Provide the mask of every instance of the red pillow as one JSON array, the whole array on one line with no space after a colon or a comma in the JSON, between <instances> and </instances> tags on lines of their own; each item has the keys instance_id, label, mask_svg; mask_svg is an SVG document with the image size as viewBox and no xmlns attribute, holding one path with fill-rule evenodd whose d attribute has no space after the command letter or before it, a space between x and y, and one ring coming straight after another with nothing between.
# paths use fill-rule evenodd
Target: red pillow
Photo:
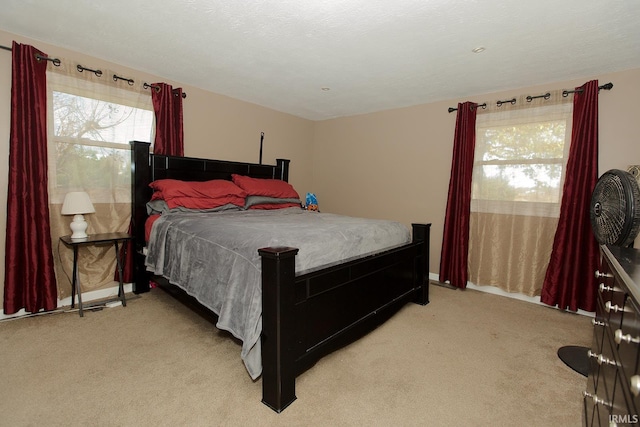
<instances>
[{"instance_id":1,"label":"red pillow","mask_svg":"<svg viewBox=\"0 0 640 427\"><path fill-rule=\"evenodd\" d=\"M185 181L170 179L162 179L151 182L149 186L157 192L161 193L158 195L154 194L153 199L163 199L167 201L176 197L217 198L231 196L235 196L243 198L247 196L246 192L230 181L221 179L206 181Z\"/></svg>"},{"instance_id":2,"label":"red pillow","mask_svg":"<svg viewBox=\"0 0 640 427\"><path fill-rule=\"evenodd\" d=\"M263 196L279 198L299 198L299 195L290 183L277 179L268 179L252 178L244 175L232 174L232 179L235 184L246 192L248 196Z\"/></svg>"}]
</instances>

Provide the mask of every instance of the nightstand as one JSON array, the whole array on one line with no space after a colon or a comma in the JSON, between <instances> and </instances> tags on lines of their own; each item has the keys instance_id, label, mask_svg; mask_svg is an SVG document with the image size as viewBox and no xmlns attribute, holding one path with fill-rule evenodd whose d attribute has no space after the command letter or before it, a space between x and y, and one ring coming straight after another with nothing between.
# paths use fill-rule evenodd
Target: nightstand
<instances>
[{"instance_id":1,"label":"nightstand","mask_svg":"<svg viewBox=\"0 0 640 427\"><path fill-rule=\"evenodd\" d=\"M72 300L71 307L74 308L75 304L75 295L77 292L79 315L83 318L83 312L82 293L80 284L78 280L78 251L80 246L99 245L113 245L116 252L116 260L119 277L119 284L118 297L112 300L106 301L100 301L90 304L84 306L88 307L113 301L121 301L122 305L126 307L126 302L123 284L123 268L124 254L121 256L119 249L119 243L123 244L134 237L126 233L103 233L101 234L93 234L81 239L71 239L70 234L59 238L67 246L73 248L73 267L72 290Z\"/></svg>"}]
</instances>

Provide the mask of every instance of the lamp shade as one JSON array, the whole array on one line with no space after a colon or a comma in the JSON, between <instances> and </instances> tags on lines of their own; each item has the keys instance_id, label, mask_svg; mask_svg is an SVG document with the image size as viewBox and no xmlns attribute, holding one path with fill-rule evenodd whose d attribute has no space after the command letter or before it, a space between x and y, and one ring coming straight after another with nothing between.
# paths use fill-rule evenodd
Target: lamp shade
<instances>
[{"instance_id":1,"label":"lamp shade","mask_svg":"<svg viewBox=\"0 0 640 427\"><path fill-rule=\"evenodd\" d=\"M65 196L61 211L61 214L66 215L74 215L79 214L94 213L95 211L94 207L90 199L88 194L85 192L68 192Z\"/></svg>"}]
</instances>

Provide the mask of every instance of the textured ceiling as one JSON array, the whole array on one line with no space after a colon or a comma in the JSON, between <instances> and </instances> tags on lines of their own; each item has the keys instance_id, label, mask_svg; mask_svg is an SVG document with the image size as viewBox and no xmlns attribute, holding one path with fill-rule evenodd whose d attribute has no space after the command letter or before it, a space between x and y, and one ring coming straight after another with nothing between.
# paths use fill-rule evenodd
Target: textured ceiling
<instances>
[{"instance_id":1,"label":"textured ceiling","mask_svg":"<svg viewBox=\"0 0 640 427\"><path fill-rule=\"evenodd\" d=\"M158 0L151 2L124 0L1 0L0 29L63 47L172 80L309 119L319 120L459 98L636 68L640 68L640 0L310 0ZM486 51L476 54L471 51L481 45Z\"/></svg>"}]
</instances>

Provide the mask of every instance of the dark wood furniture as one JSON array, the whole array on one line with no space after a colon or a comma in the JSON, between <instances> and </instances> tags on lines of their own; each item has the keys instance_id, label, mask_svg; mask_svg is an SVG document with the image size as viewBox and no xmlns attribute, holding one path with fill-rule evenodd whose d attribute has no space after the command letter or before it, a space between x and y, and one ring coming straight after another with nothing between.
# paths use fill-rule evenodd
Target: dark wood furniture
<instances>
[{"instance_id":1,"label":"dark wood furniture","mask_svg":"<svg viewBox=\"0 0 640 427\"><path fill-rule=\"evenodd\" d=\"M78 298L78 308L80 317L83 317L83 309L89 307L99 304L104 304L111 301L119 300L126 307L126 299L122 280L123 276L123 262L125 258L125 254L121 254L119 248L119 243L124 243L134 238L126 233L103 233L89 235L85 238L81 239L71 239L70 234L59 238L66 246L73 248L72 296L71 305L73 309L75 305L75 297L76 291ZM114 245L116 253L116 260L119 277L119 283L118 298L105 301L102 300L83 305L81 286L78 277L78 252L80 246L97 245L108 245Z\"/></svg>"},{"instance_id":2,"label":"dark wood furniture","mask_svg":"<svg viewBox=\"0 0 640 427\"><path fill-rule=\"evenodd\" d=\"M592 347L588 353L589 363L587 389L584 393L584 420L586 426L601 426L638 424L640 420L638 409L640 409L640 367L638 363L640 346L640 250L613 246L601 246L602 259L602 271L595 272L599 280L598 298L595 317L592 321L594 328L594 335Z\"/></svg>"},{"instance_id":3,"label":"dark wood furniture","mask_svg":"<svg viewBox=\"0 0 640 427\"><path fill-rule=\"evenodd\" d=\"M383 322L409 301L425 305L429 302L428 272L430 224L413 224L413 243L377 254L301 273L295 271L296 247L259 248L262 261L262 365L263 403L279 413L295 400L295 378L325 355L357 339ZM167 178L186 180L230 179L233 173L260 178L277 178L287 181L289 160L278 159L276 165L268 165L157 155L149 155L149 144L133 141L132 145L133 227L135 239L134 292L143 292L149 290L149 277L144 265L144 223L147 217L145 205L151 196L150 181Z\"/></svg>"}]
</instances>

